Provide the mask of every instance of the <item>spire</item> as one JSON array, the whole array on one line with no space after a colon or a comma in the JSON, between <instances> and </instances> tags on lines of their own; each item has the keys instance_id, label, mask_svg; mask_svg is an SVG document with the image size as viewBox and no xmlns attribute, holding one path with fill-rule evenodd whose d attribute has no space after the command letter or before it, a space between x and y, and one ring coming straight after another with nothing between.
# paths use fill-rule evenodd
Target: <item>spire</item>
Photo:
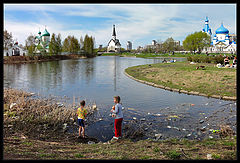
<instances>
[{"instance_id":1,"label":"spire","mask_svg":"<svg viewBox=\"0 0 240 163\"><path fill-rule=\"evenodd\" d=\"M113 32L112 36L116 36L115 27L115 25L113 25Z\"/></svg>"},{"instance_id":2,"label":"spire","mask_svg":"<svg viewBox=\"0 0 240 163\"><path fill-rule=\"evenodd\" d=\"M208 22L208 16L206 16L206 18L205 22Z\"/></svg>"}]
</instances>

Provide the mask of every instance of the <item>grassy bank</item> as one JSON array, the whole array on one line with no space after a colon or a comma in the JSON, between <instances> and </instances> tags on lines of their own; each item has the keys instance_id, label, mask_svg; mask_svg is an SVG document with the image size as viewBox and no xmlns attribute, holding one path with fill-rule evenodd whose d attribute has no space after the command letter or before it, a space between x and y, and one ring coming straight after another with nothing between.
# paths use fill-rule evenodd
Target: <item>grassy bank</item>
<instances>
[{"instance_id":1,"label":"grassy bank","mask_svg":"<svg viewBox=\"0 0 240 163\"><path fill-rule=\"evenodd\" d=\"M221 98L222 97L226 98L229 97L236 97L236 69L226 68L219 68L215 67L215 64L207 63L201 63L191 64L188 62L177 62L175 63L163 63L130 67L125 70L125 72L134 78L144 81L150 82L164 87L171 88L179 92L182 90L183 93L194 92L199 95L203 95L217 97ZM200 66L205 66L205 69L195 69Z\"/></svg>"},{"instance_id":2,"label":"grassy bank","mask_svg":"<svg viewBox=\"0 0 240 163\"><path fill-rule=\"evenodd\" d=\"M74 133L67 133L64 128L65 122L69 127L76 119L75 112L72 108L72 105L59 105L55 99L42 98L35 94L13 89L4 89L4 118L3 122L4 126L3 135L3 159L11 160L12 159L38 159L84 159L162 159L170 160L207 159L207 155L211 155L211 159L218 160L236 160L236 137L227 133L223 139L208 139L200 141L198 140L177 139L161 140L157 141L149 139L149 140L132 141L124 138L117 141L101 142L95 141L95 139L88 138L84 139L78 139ZM94 111L94 107L87 106L89 118ZM89 140L96 143L88 144ZM91 119L88 119L87 123L91 123ZM222 128L220 132L224 131Z\"/></svg>"},{"instance_id":3,"label":"grassy bank","mask_svg":"<svg viewBox=\"0 0 240 163\"><path fill-rule=\"evenodd\" d=\"M87 58L80 55L71 54L69 55L49 55L33 56L4 56L4 64L8 64L23 63L39 62L48 61L52 61L59 60L72 59L83 58Z\"/></svg>"},{"instance_id":4,"label":"grassy bank","mask_svg":"<svg viewBox=\"0 0 240 163\"><path fill-rule=\"evenodd\" d=\"M193 54L189 53L185 54L180 53L176 53L173 55L172 55L168 53L162 53L164 54L158 53L133 53L127 52L124 52L120 53L103 53L102 56L115 56L115 55L123 57L135 57L144 58L161 57L194 57L192 56L196 57L200 57L207 56L206 54ZM219 55L221 54L209 54L209 58L210 57L214 55L216 56ZM228 56L232 56L232 54L225 54ZM222 53L221 55L223 55Z\"/></svg>"},{"instance_id":5,"label":"grassy bank","mask_svg":"<svg viewBox=\"0 0 240 163\"><path fill-rule=\"evenodd\" d=\"M151 159L166 160L204 160L208 159L219 160L236 160L236 138L214 139L208 139L200 141L181 139L183 140L173 139L162 141L142 140L135 142L128 139L123 139L116 141L118 142L104 143L100 142L96 144L87 144L75 142L63 141L46 141L31 139L21 136L14 135L10 137L4 138L4 152L3 159L38 159L62 159L60 160L71 159L73 160L78 159L121 159L125 160L136 159L147 160Z\"/></svg>"}]
</instances>

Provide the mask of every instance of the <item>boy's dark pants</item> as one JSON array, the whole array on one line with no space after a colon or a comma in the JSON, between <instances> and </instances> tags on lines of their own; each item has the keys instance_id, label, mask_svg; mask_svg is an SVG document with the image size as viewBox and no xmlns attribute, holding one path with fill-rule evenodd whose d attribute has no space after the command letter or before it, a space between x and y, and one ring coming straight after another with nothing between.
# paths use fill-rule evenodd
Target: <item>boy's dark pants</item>
<instances>
[{"instance_id":1,"label":"boy's dark pants","mask_svg":"<svg viewBox=\"0 0 240 163\"><path fill-rule=\"evenodd\" d=\"M115 129L115 137L119 137L122 136L122 131L121 133L122 127L122 122L123 118L118 118L120 119L115 119L114 127Z\"/></svg>"}]
</instances>

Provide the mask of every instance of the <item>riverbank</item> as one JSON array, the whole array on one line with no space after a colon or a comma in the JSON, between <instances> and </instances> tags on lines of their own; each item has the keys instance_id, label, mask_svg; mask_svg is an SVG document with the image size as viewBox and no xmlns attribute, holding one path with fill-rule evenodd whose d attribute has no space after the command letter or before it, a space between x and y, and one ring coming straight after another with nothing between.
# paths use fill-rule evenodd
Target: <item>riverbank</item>
<instances>
[{"instance_id":1,"label":"riverbank","mask_svg":"<svg viewBox=\"0 0 240 163\"><path fill-rule=\"evenodd\" d=\"M10 64L23 63L29 63L40 62L51 61L62 60L71 59L86 58L86 57L79 55L75 54L72 54L68 55L50 55L52 56L48 55L42 56L43 55L39 56L7 56L9 57L4 56L4 62L2 63L6 64Z\"/></svg>"},{"instance_id":2,"label":"riverbank","mask_svg":"<svg viewBox=\"0 0 240 163\"><path fill-rule=\"evenodd\" d=\"M215 64L205 63L201 63L191 64L188 62L178 62L174 63L162 63L147 65L142 65L138 66L130 67L125 70L125 74L129 77L137 81L156 87L176 92L189 94L210 97L222 99L227 100L236 100L236 69L228 68L219 68L215 67ZM196 68L204 65L204 68Z\"/></svg>"},{"instance_id":3,"label":"riverbank","mask_svg":"<svg viewBox=\"0 0 240 163\"><path fill-rule=\"evenodd\" d=\"M236 138L232 139L231 138L221 139L209 139L201 141L181 140L174 139L163 141L141 140L142 141L133 142L128 139L121 139L116 142L98 143L87 144L78 142L60 141L45 141L27 138L23 135L12 135L4 139L4 151L3 160L40 160L44 159L55 160L74 160L81 159L88 160L92 159L97 160L101 159L132 160L132 159L145 160L205 160L209 159L216 160L236 160L237 158Z\"/></svg>"},{"instance_id":4,"label":"riverbank","mask_svg":"<svg viewBox=\"0 0 240 163\"><path fill-rule=\"evenodd\" d=\"M127 52L124 52L120 53L104 53L100 55L103 56L113 56L128 57L145 58L161 58L159 57L164 58L181 58L194 57L192 56L197 57L208 57L206 56L214 58L214 56L222 55L223 57L223 54L218 54L214 53L210 54L206 55L208 54L201 54L203 53L199 54L185 53L173 53L175 54L167 53L133 53ZM231 54L225 54L225 55L230 57L233 55Z\"/></svg>"},{"instance_id":5,"label":"riverbank","mask_svg":"<svg viewBox=\"0 0 240 163\"><path fill-rule=\"evenodd\" d=\"M87 136L86 140L77 138L77 133L73 133L67 132L76 126L76 121L75 110L71 108L76 105L68 105L57 101L59 100L48 98L43 98L37 94L14 89L4 89L4 126L3 135L4 159L159 159L163 160L183 159L187 160L192 159L211 159L219 160L218 159L236 160L236 138L231 129L222 127L216 134L221 135L222 139L210 138L212 139L197 140L177 139L173 138L168 140L152 139L133 141L129 138L125 138L115 141L99 142L97 139ZM91 116L96 110L96 106L92 105L87 106L88 113L86 125L92 123ZM136 132L132 130L131 125L128 131L125 124L124 131L126 136L130 129L131 133ZM159 135L154 136L161 137Z\"/></svg>"}]
</instances>

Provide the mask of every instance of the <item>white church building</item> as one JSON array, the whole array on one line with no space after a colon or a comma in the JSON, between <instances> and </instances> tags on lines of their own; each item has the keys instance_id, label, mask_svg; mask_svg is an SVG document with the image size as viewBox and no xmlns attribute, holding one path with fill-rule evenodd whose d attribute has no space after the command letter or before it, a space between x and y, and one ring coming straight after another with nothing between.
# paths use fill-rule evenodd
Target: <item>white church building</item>
<instances>
[{"instance_id":1,"label":"white church building","mask_svg":"<svg viewBox=\"0 0 240 163\"><path fill-rule=\"evenodd\" d=\"M214 53L230 53L235 54L237 49L237 47L236 42L232 39L230 39L230 37L229 30L223 26L223 22L220 27L215 31L215 34L212 40L211 45L210 47L206 48L204 48L203 52ZM205 26L202 30L202 32L205 32L211 36L212 34L211 29L209 27L208 22L208 18L207 16L205 22Z\"/></svg>"},{"instance_id":2,"label":"white church building","mask_svg":"<svg viewBox=\"0 0 240 163\"><path fill-rule=\"evenodd\" d=\"M17 41L16 41L13 46L8 48L9 49L4 49L4 56L25 56L27 53L28 52L19 46Z\"/></svg>"},{"instance_id":3,"label":"white church building","mask_svg":"<svg viewBox=\"0 0 240 163\"><path fill-rule=\"evenodd\" d=\"M113 31L112 38L108 43L107 48L107 52L120 52L121 48L121 45L118 39L116 39L116 36L115 25L113 25Z\"/></svg>"}]
</instances>

